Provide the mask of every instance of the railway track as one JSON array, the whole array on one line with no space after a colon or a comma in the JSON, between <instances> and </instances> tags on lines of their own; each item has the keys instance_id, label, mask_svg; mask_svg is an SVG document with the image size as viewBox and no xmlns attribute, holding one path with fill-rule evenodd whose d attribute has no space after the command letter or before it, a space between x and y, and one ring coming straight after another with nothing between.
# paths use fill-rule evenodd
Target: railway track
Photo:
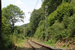
<instances>
[{"instance_id":1,"label":"railway track","mask_svg":"<svg viewBox=\"0 0 75 50\"><path fill-rule=\"evenodd\" d=\"M27 46L19 49L17 49L17 45L14 49L15 50L75 50L75 48L68 48L62 49L64 48L58 48L47 45L37 42L36 42L31 39L27 40L27 45L24 46Z\"/></svg>"},{"instance_id":2,"label":"railway track","mask_svg":"<svg viewBox=\"0 0 75 50\"><path fill-rule=\"evenodd\" d=\"M32 50L75 50L75 48L68 48L62 49L64 48L58 48L46 45L36 42L31 39L26 42L34 49Z\"/></svg>"},{"instance_id":3,"label":"railway track","mask_svg":"<svg viewBox=\"0 0 75 50\"><path fill-rule=\"evenodd\" d=\"M40 44L35 42L30 39L30 40L27 41L27 42L33 49L34 50L53 50L55 49L51 49L51 48Z\"/></svg>"}]
</instances>

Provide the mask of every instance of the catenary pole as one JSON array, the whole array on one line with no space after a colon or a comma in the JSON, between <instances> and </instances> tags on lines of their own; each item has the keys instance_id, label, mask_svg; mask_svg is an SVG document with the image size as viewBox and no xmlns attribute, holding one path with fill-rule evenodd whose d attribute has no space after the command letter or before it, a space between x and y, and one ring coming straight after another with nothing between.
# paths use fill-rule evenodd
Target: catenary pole
<instances>
[{"instance_id":1,"label":"catenary pole","mask_svg":"<svg viewBox=\"0 0 75 50\"><path fill-rule=\"evenodd\" d=\"M48 7L49 6L45 5L45 41L47 41L48 31Z\"/></svg>"},{"instance_id":2,"label":"catenary pole","mask_svg":"<svg viewBox=\"0 0 75 50\"><path fill-rule=\"evenodd\" d=\"M25 37L25 24L24 25L24 39ZM24 18L25 20L26 15ZM25 21L23 22L25 23Z\"/></svg>"}]
</instances>

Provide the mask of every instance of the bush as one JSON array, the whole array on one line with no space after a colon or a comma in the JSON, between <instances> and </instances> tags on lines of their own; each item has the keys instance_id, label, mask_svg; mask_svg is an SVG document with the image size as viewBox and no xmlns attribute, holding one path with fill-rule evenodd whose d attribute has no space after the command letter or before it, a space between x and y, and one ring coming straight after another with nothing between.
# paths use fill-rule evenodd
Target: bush
<instances>
[{"instance_id":1,"label":"bush","mask_svg":"<svg viewBox=\"0 0 75 50\"><path fill-rule=\"evenodd\" d=\"M51 39L49 39L48 42L51 43L55 43L55 40Z\"/></svg>"},{"instance_id":2,"label":"bush","mask_svg":"<svg viewBox=\"0 0 75 50\"><path fill-rule=\"evenodd\" d=\"M62 24L63 23L55 23L50 27L49 31L50 29L49 34L51 34L51 38L53 39L57 38L57 40L62 38L62 34L61 33L64 28Z\"/></svg>"},{"instance_id":3,"label":"bush","mask_svg":"<svg viewBox=\"0 0 75 50\"><path fill-rule=\"evenodd\" d=\"M63 20L62 22L65 28L66 30L70 22L68 21L70 21L70 17L65 16L64 15Z\"/></svg>"},{"instance_id":4,"label":"bush","mask_svg":"<svg viewBox=\"0 0 75 50\"><path fill-rule=\"evenodd\" d=\"M70 18L70 23L68 27L68 29L70 33L70 37L74 37L75 33L75 16Z\"/></svg>"},{"instance_id":5,"label":"bush","mask_svg":"<svg viewBox=\"0 0 75 50\"><path fill-rule=\"evenodd\" d=\"M9 50L14 46L13 39L12 40L10 36L12 35L10 35L7 37L8 36L2 37L2 50Z\"/></svg>"}]
</instances>

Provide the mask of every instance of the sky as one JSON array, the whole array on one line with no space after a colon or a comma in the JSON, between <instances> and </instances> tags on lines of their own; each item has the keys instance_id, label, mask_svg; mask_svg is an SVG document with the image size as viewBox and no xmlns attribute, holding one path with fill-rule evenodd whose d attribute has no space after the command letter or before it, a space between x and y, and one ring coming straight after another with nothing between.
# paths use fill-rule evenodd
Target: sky
<instances>
[{"instance_id":1,"label":"sky","mask_svg":"<svg viewBox=\"0 0 75 50\"><path fill-rule=\"evenodd\" d=\"M42 1L40 0L38 0L38 3L37 2L37 0L2 0L2 8L6 7L10 4L12 4L17 6L24 12L26 17L24 17L24 24L23 22L19 22L15 23L15 26L18 26L29 23L30 21L30 17L31 13L34 9L35 8L35 9L39 9L41 7ZM37 5L35 4L37 3ZM30 13L28 13L29 11ZM35 5L36 5L37 6L35 6Z\"/></svg>"}]
</instances>

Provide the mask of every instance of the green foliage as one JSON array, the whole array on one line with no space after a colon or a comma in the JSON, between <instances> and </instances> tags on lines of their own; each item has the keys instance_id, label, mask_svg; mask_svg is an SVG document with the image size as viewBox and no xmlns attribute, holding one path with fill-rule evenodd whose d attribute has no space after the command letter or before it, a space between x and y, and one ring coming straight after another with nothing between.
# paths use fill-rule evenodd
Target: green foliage
<instances>
[{"instance_id":1,"label":"green foliage","mask_svg":"<svg viewBox=\"0 0 75 50\"><path fill-rule=\"evenodd\" d=\"M2 35L2 48L0 49L4 50L8 50L11 49L14 45L12 38L13 37L9 37L12 35L6 36L7 35Z\"/></svg>"},{"instance_id":2,"label":"green foliage","mask_svg":"<svg viewBox=\"0 0 75 50\"><path fill-rule=\"evenodd\" d=\"M67 44L67 47L69 47L69 44Z\"/></svg>"},{"instance_id":3,"label":"green foliage","mask_svg":"<svg viewBox=\"0 0 75 50\"><path fill-rule=\"evenodd\" d=\"M74 37L75 33L74 35L75 31L75 17L74 12L75 14L74 10L75 10L73 6L70 4L66 3L62 3L61 5L57 7L56 11L55 11L49 15L48 19L50 28L49 29L49 35L51 35L47 37L57 40L55 41L57 41L63 38L67 38L65 39L70 38Z\"/></svg>"},{"instance_id":4,"label":"green foliage","mask_svg":"<svg viewBox=\"0 0 75 50\"><path fill-rule=\"evenodd\" d=\"M11 31L10 24L9 24L7 19L5 18L7 17L2 16L2 27L1 31L2 29L2 34L7 34L7 35L11 33ZM9 32L9 33L8 34L8 32Z\"/></svg>"},{"instance_id":5,"label":"green foliage","mask_svg":"<svg viewBox=\"0 0 75 50\"><path fill-rule=\"evenodd\" d=\"M23 18L23 15L24 15L23 11L20 10L19 7L16 6L11 4L10 5L2 9L2 23L1 24L2 24L1 32L2 31L2 48L1 48L2 50L10 50L14 46L14 42L17 42L18 41L18 37L23 39L23 35L22 34L23 34L23 28L20 27L14 27L15 28L15 31L12 33L12 30L11 27L12 27L11 23L13 23L14 24L18 19L16 19L18 16L19 18ZM14 20L13 18L15 18ZM15 26L13 25L13 26ZM13 35L12 35L13 34Z\"/></svg>"},{"instance_id":6,"label":"green foliage","mask_svg":"<svg viewBox=\"0 0 75 50\"><path fill-rule=\"evenodd\" d=\"M47 42L42 41L42 43L47 44L45 45L55 46L53 43Z\"/></svg>"},{"instance_id":7,"label":"green foliage","mask_svg":"<svg viewBox=\"0 0 75 50\"><path fill-rule=\"evenodd\" d=\"M26 28L25 26L25 37L29 37L32 36L31 30L32 31L30 26L30 22L27 26Z\"/></svg>"},{"instance_id":8,"label":"green foliage","mask_svg":"<svg viewBox=\"0 0 75 50\"><path fill-rule=\"evenodd\" d=\"M45 19L44 15L45 17L44 12L44 11L41 7L40 9L36 10L33 11L30 18L30 24L31 32L32 36L33 36L37 28L40 21Z\"/></svg>"},{"instance_id":9,"label":"green foliage","mask_svg":"<svg viewBox=\"0 0 75 50\"><path fill-rule=\"evenodd\" d=\"M69 18L71 17L67 18L67 16L64 16L63 19L63 24L65 28L67 28L69 24L70 19Z\"/></svg>"},{"instance_id":10,"label":"green foliage","mask_svg":"<svg viewBox=\"0 0 75 50\"><path fill-rule=\"evenodd\" d=\"M64 47L67 45L63 44L63 48Z\"/></svg>"},{"instance_id":11,"label":"green foliage","mask_svg":"<svg viewBox=\"0 0 75 50\"><path fill-rule=\"evenodd\" d=\"M48 19L48 35L47 40L48 38L48 43L56 43L57 41L62 39L65 38L65 39L74 38L75 32L75 14L74 16L75 12L75 8L73 4L71 4L71 0L44 0L41 8L37 10L34 10L31 15L30 19L30 23L25 27L26 32L25 30L25 36L30 37L30 36L34 36L34 38L39 38L37 39L45 40L45 13L44 15L45 9L45 5L48 5L48 16L49 14ZM65 46L64 44L63 46Z\"/></svg>"},{"instance_id":12,"label":"green foliage","mask_svg":"<svg viewBox=\"0 0 75 50\"><path fill-rule=\"evenodd\" d=\"M73 4L66 3L62 3L61 5L57 7L57 9L48 16L48 25L49 23L48 32L48 38L47 38L50 43L55 43L59 40L65 38L65 39L74 37L75 33L74 35L75 31L75 14L74 16L75 12L74 13L75 8L71 5ZM36 31L34 35L34 37L38 38L39 39L44 40L45 36L45 31L43 31L43 27L41 26L44 26L43 21L40 21L38 25L39 26ZM41 27L42 27L42 28L41 29ZM39 35L39 33L40 33L40 34ZM54 40L54 41L53 42L53 40Z\"/></svg>"},{"instance_id":13,"label":"green foliage","mask_svg":"<svg viewBox=\"0 0 75 50\"><path fill-rule=\"evenodd\" d=\"M55 44L55 40L51 39L49 39L48 42L53 44L54 42Z\"/></svg>"},{"instance_id":14,"label":"green foliage","mask_svg":"<svg viewBox=\"0 0 75 50\"><path fill-rule=\"evenodd\" d=\"M23 11L21 11L20 8L14 5L11 4L6 7L2 9L2 15L5 16L7 19L11 20L9 22L12 22L13 21L14 22L18 21L18 19L16 19L16 17L19 17L19 18L25 18L23 17L24 14ZM14 19L13 19L14 18ZM14 21L13 20L14 20Z\"/></svg>"},{"instance_id":15,"label":"green foliage","mask_svg":"<svg viewBox=\"0 0 75 50\"><path fill-rule=\"evenodd\" d=\"M24 28L21 26L17 26L13 27L15 28L13 35L14 35L18 38L24 39Z\"/></svg>"},{"instance_id":16,"label":"green foliage","mask_svg":"<svg viewBox=\"0 0 75 50\"><path fill-rule=\"evenodd\" d=\"M63 16L65 15L69 16L68 17L73 15L73 6L70 4L66 3L62 3L59 7L58 5L57 12L57 16L59 17L56 17L60 20L58 21L61 21ZM59 11L59 9L60 9L60 10Z\"/></svg>"},{"instance_id":17,"label":"green foliage","mask_svg":"<svg viewBox=\"0 0 75 50\"><path fill-rule=\"evenodd\" d=\"M34 37L39 39L44 40L45 38L45 25L44 27L45 23L44 22L46 21L40 21L39 24L39 26L36 31L34 35ZM43 24L41 26L40 24L43 22Z\"/></svg>"},{"instance_id":18,"label":"green foliage","mask_svg":"<svg viewBox=\"0 0 75 50\"><path fill-rule=\"evenodd\" d=\"M0 49L5 50L9 50L12 46L13 48L14 43L13 45L13 40L11 38L13 37L10 37L12 33L11 32L10 23L9 25L8 21L5 16L2 16L2 29L1 27L2 35L2 48Z\"/></svg>"},{"instance_id":19,"label":"green foliage","mask_svg":"<svg viewBox=\"0 0 75 50\"><path fill-rule=\"evenodd\" d=\"M54 25L54 23L57 18L57 11L55 11L48 16L48 21L50 27L53 23Z\"/></svg>"},{"instance_id":20,"label":"green foliage","mask_svg":"<svg viewBox=\"0 0 75 50\"><path fill-rule=\"evenodd\" d=\"M57 7L56 11L55 11L49 15L48 19L49 23L49 26L53 25L56 19L57 20L60 22L64 19L63 18L65 15L68 16L68 17L73 15L73 6L70 4L66 3L62 3L61 5Z\"/></svg>"},{"instance_id":21,"label":"green foliage","mask_svg":"<svg viewBox=\"0 0 75 50\"><path fill-rule=\"evenodd\" d=\"M56 11L57 6L59 6L62 2L62 0L44 0L43 5L42 3L42 8L45 9L45 5L49 6L48 7L48 14L52 13L55 9Z\"/></svg>"},{"instance_id":22,"label":"green foliage","mask_svg":"<svg viewBox=\"0 0 75 50\"><path fill-rule=\"evenodd\" d=\"M5 16L7 20L8 20L11 25L12 31L13 34L14 31L14 23L16 23L18 21L22 21L23 23L24 13L21 9L20 11L20 8L14 5L11 4L6 7L2 9L2 16ZM19 17L20 19L21 20L18 19ZM12 23L13 24L11 24L11 23Z\"/></svg>"},{"instance_id":23,"label":"green foliage","mask_svg":"<svg viewBox=\"0 0 75 50\"><path fill-rule=\"evenodd\" d=\"M17 46L17 49L22 48L19 46Z\"/></svg>"},{"instance_id":24,"label":"green foliage","mask_svg":"<svg viewBox=\"0 0 75 50\"><path fill-rule=\"evenodd\" d=\"M63 37L62 32L64 34L66 34L61 31L64 29L64 25L63 27L62 23L54 23L49 29L49 36L50 34L52 39L56 39L57 40L62 38L66 36L64 35Z\"/></svg>"},{"instance_id":25,"label":"green foliage","mask_svg":"<svg viewBox=\"0 0 75 50\"><path fill-rule=\"evenodd\" d=\"M47 37L49 43L56 43L59 40L63 39L63 38L68 39L68 38L74 38L74 35L75 35L75 15L74 14L75 14L75 11L74 10L75 10L75 7L72 4L70 4L71 3L71 0L61 0L59 1L59 0L56 0L55 2L54 0L44 0L43 4L42 4L42 7L43 9L46 9L44 8L45 7L45 5L48 5L50 7L48 9L49 12L48 13L49 13L49 16L48 16L48 37ZM45 26L44 27L45 23L44 20L40 20L40 21L38 21L38 23L37 22L35 22L36 20L32 20L37 18L37 19L41 19L36 17L37 15L36 16L32 13L32 16L35 16L35 17L31 17L31 20L30 21L31 21L31 24L34 26L35 25L37 24L38 26L36 27L36 30L35 30L36 31L34 35L34 37L43 40L45 39ZM34 11L37 12L37 10ZM62 1L63 3L61 3ZM34 28L34 27L31 27ZM56 9L56 8L58 8ZM54 10L56 10L54 11ZM40 14L39 15L40 16ZM35 23L33 24L33 23ZM54 1L54 2L53 1ZM57 4L58 3L58 4ZM60 5L61 4L61 5ZM58 5L59 5L59 6ZM58 7L57 7L58 6ZM33 21L34 21L34 22ZM32 22L33 22L33 23Z\"/></svg>"},{"instance_id":26,"label":"green foliage","mask_svg":"<svg viewBox=\"0 0 75 50\"><path fill-rule=\"evenodd\" d=\"M75 0L71 0L71 4L75 7Z\"/></svg>"},{"instance_id":27,"label":"green foliage","mask_svg":"<svg viewBox=\"0 0 75 50\"><path fill-rule=\"evenodd\" d=\"M24 41L26 40L24 39L17 42L17 44L19 44L23 42Z\"/></svg>"},{"instance_id":28,"label":"green foliage","mask_svg":"<svg viewBox=\"0 0 75 50\"><path fill-rule=\"evenodd\" d=\"M74 37L75 33L75 16L73 17L71 17L69 23L70 21L68 28L70 35L69 37Z\"/></svg>"},{"instance_id":29,"label":"green foliage","mask_svg":"<svg viewBox=\"0 0 75 50\"><path fill-rule=\"evenodd\" d=\"M70 0L62 0L62 2L66 2L70 3L72 1Z\"/></svg>"}]
</instances>

